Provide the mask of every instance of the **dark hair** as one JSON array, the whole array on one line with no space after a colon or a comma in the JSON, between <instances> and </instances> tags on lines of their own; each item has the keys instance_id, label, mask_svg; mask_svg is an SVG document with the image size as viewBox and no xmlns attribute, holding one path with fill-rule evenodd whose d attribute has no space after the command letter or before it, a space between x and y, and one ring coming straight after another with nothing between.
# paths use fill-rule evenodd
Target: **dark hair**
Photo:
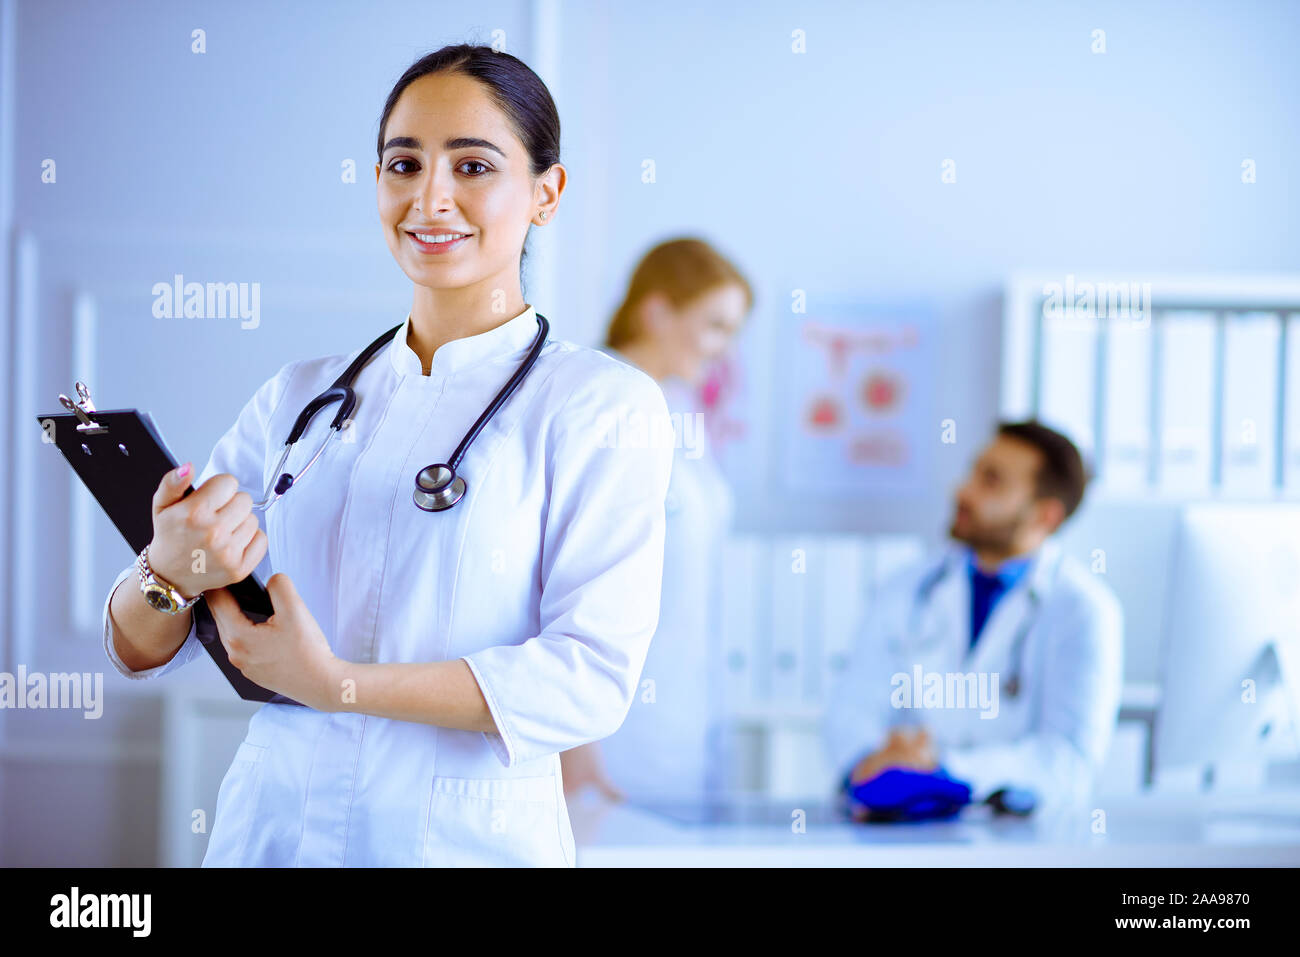
<instances>
[{"instance_id":1,"label":"dark hair","mask_svg":"<svg viewBox=\"0 0 1300 957\"><path fill-rule=\"evenodd\" d=\"M1081 502L1089 477L1080 452L1071 440L1064 435L1034 420L1013 423L1005 422L998 425L998 434L1023 441L1033 446L1042 454L1043 462L1038 472L1035 493L1037 498L1052 497L1058 499L1064 506L1066 520L1073 514Z\"/></svg>"},{"instance_id":2,"label":"dark hair","mask_svg":"<svg viewBox=\"0 0 1300 957\"><path fill-rule=\"evenodd\" d=\"M506 116L514 132L529 153L531 174L536 178L559 162L560 142L560 122L557 109L548 88L530 67L514 56L485 45L460 44L446 46L419 59L404 72L391 91L384 105L377 132L377 161L382 162L385 131L390 114L404 91L416 79L435 73L459 73L481 81ZM526 242L521 258L526 255Z\"/></svg>"}]
</instances>

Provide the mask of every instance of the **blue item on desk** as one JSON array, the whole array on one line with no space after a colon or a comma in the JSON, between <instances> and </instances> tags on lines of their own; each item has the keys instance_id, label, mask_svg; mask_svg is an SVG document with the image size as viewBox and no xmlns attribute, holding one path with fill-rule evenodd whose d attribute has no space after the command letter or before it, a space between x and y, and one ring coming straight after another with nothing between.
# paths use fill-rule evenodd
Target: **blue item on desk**
<instances>
[{"instance_id":1,"label":"blue item on desk","mask_svg":"<svg viewBox=\"0 0 1300 957\"><path fill-rule=\"evenodd\" d=\"M853 802L868 809L872 820L891 821L912 821L946 819L956 816L971 800L971 790L968 785L951 777L941 767L931 773L900 768L891 768L868 780L849 787L849 794Z\"/></svg>"}]
</instances>

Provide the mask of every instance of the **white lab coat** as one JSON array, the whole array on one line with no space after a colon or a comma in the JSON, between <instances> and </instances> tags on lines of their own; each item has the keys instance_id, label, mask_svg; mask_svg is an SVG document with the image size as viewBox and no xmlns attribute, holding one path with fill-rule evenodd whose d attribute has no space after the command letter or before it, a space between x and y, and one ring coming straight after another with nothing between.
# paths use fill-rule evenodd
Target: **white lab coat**
<instances>
[{"instance_id":1,"label":"white lab coat","mask_svg":"<svg viewBox=\"0 0 1300 957\"><path fill-rule=\"evenodd\" d=\"M970 589L966 547L955 545L894 576L885 585L859 636L848 669L834 687L825 717L825 744L838 781L865 755L883 745L890 726L926 725L939 747L939 761L951 775L972 785L972 799L980 802L1002 786L1019 786L1037 790L1041 807L1072 805L1087 798L1096 771L1104 761L1117 719L1122 682L1123 612L1111 589L1048 538L1021 579L994 606L973 651L969 651ZM895 707L903 696L895 694L894 675L915 677L918 664L923 676L931 672L999 674L996 717L991 707ZM1010 678L1019 674L1019 694L1009 694ZM1015 651L1022 638L1023 657Z\"/></svg>"},{"instance_id":2,"label":"white lab coat","mask_svg":"<svg viewBox=\"0 0 1300 957\"><path fill-rule=\"evenodd\" d=\"M599 744L608 778L634 802L669 801L699 802L720 792L726 768L716 713L722 672L716 626L722 542L735 510L733 497L712 453L700 418L702 406L687 383L670 378L661 384L677 430L674 464L666 502L667 525L659 623L628 716L618 731Z\"/></svg>"},{"instance_id":3,"label":"white lab coat","mask_svg":"<svg viewBox=\"0 0 1300 957\"><path fill-rule=\"evenodd\" d=\"M538 326L531 308L491 331L442 344L426 377L403 329L360 371L351 441L334 440L308 473L265 513L271 569L288 574L340 659L357 662L420 662L464 658L479 684L500 733L458 730L350 713L323 713L293 705L267 704L258 710L222 784L204 865L409 866L504 864L573 866L575 846L561 787L559 752L613 733L626 715L657 622L671 448L607 446L606 415L666 415L663 393L651 378L601 352L551 338L529 376L474 441L459 470L469 485L464 499L449 511L426 513L413 504L414 477L423 466L444 461L528 351ZM260 387L215 449L195 484L228 471L259 499L296 416L362 349L351 353L291 362ZM134 674L115 655L105 600L105 649L119 672L131 678L156 678L196 657L207 658L192 631L172 661ZM294 474L316 450L337 405L318 413L285 465Z\"/></svg>"}]
</instances>

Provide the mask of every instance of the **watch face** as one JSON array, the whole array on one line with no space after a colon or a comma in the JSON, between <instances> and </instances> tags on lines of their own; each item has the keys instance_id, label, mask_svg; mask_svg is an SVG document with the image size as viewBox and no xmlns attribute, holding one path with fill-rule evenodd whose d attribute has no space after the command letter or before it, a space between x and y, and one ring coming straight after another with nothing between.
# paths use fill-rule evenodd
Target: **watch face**
<instances>
[{"instance_id":1,"label":"watch face","mask_svg":"<svg viewBox=\"0 0 1300 957\"><path fill-rule=\"evenodd\" d=\"M145 587L144 596L147 602L154 608L160 611L168 612L174 610L175 604L165 590L156 585L151 584Z\"/></svg>"}]
</instances>

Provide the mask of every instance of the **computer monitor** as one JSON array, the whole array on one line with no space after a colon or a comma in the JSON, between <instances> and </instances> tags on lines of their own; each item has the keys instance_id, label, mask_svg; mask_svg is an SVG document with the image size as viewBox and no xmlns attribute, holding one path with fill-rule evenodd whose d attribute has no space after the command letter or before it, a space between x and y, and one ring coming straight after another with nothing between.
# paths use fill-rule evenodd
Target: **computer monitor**
<instances>
[{"instance_id":1,"label":"computer monitor","mask_svg":"<svg viewBox=\"0 0 1300 957\"><path fill-rule=\"evenodd\" d=\"M1167 599L1162 657L1162 700L1157 716L1153 759L1157 770L1196 767L1204 769L1222 762L1262 764L1295 756L1300 736L1300 523L1300 506L1270 504L1248 505L1205 505L1185 507L1177 532Z\"/></svg>"}]
</instances>

